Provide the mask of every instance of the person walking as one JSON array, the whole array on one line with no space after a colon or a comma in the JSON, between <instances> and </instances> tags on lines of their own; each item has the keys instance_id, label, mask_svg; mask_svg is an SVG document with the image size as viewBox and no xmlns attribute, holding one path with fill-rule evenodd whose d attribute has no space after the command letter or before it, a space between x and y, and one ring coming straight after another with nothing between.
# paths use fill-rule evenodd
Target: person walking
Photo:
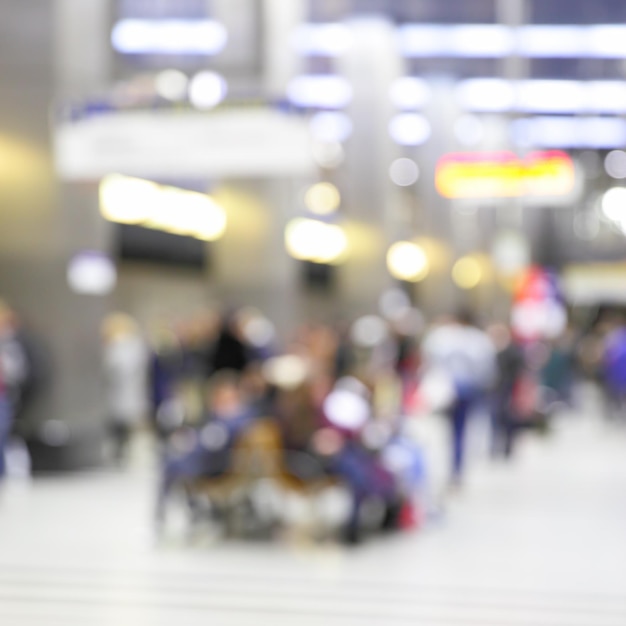
<instances>
[{"instance_id":1,"label":"person walking","mask_svg":"<svg viewBox=\"0 0 626 626\"><path fill-rule=\"evenodd\" d=\"M451 469L452 486L459 487L462 481L464 471L467 423L470 415L485 398L494 381L496 366L496 354L494 346L487 334L477 327L472 315L466 311L462 311L456 315L446 319L427 334L422 345L422 357L425 370L437 371L448 378L454 391L454 397L448 410L450 423Z\"/></svg>"},{"instance_id":2,"label":"person walking","mask_svg":"<svg viewBox=\"0 0 626 626\"><path fill-rule=\"evenodd\" d=\"M108 414L109 422L114 449L113 456L116 463L121 464L126 460L128 444L133 430L148 413L148 370L149 354L134 318L117 312L106 319L102 329L104 345L104 367L107 386Z\"/></svg>"}]
</instances>

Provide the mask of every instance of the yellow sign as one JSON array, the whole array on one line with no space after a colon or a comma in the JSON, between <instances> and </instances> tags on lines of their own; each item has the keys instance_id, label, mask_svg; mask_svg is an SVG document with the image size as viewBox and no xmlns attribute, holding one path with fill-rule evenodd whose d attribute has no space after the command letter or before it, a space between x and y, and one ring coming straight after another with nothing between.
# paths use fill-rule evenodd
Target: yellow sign
<instances>
[{"instance_id":1,"label":"yellow sign","mask_svg":"<svg viewBox=\"0 0 626 626\"><path fill-rule=\"evenodd\" d=\"M575 184L575 169L572 160L566 153L558 151L533 152L523 159L511 152L483 153L455 153L446 155L440 159L436 171L435 183L438 191L442 196L452 199L493 198L535 196L563 196L573 192Z\"/></svg>"}]
</instances>

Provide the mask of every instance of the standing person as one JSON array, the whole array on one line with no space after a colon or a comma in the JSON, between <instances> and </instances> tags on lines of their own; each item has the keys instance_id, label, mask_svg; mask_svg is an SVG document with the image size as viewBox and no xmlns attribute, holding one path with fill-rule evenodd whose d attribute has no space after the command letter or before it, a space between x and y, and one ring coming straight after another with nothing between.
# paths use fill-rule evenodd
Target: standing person
<instances>
[{"instance_id":1,"label":"standing person","mask_svg":"<svg viewBox=\"0 0 626 626\"><path fill-rule=\"evenodd\" d=\"M496 349L497 372L492 397L492 427L491 452L494 457L510 458L512 454L518 425L513 404L513 397L515 388L525 368L524 354L521 348L514 340L508 326L504 324L494 324L488 331Z\"/></svg>"},{"instance_id":2,"label":"standing person","mask_svg":"<svg viewBox=\"0 0 626 626\"><path fill-rule=\"evenodd\" d=\"M23 392L27 384L29 371L27 357L22 343L19 339L17 332L17 322L15 314L4 302L0 301L0 479L5 476L6 470L5 452L11 433L16 412L20 405Z\"/></svg>"},{"instance_id":3,"label":"standing person","mask_svg":"<svg viewBox=\"0 0 626 626\"><path fill-rule=\"evenodd\" d=\"M31 376L30 365L26 348L15 312L4 303L0 301L0 364L3 374L5 393L12 406L12 410L15 414L20 408L28 390Z\"/></svg>"},{"instance_id":4,"label":"standing person","mask_svg":"<svg viewBox=\"0 0 626 626\"><path fill-rule=\"evenodd\" d=\"M461 486L464 468L467 424L470 413L483 401L494 380L496 364L495 349L487 334L476 326L471 313L463 311L458 314L445 320L427 335L422 346L422 356L425 369L439 371L448 378L454 388L454 398L449 409L452 461L452 486Z\"/></svg>"},{"instance_id":5,"label":"standing person","mask_svg":"<svg viewBox=\"0 0 626 626\"><path fill-rule=\"evenodd\" d=\"M170 433L181 425L184 420L184 409L177 396L177 385L180 378L184 363L182 348L175 334L165 323L154 328L150 340L150 349L148 373L148 380L150 407L150 414L156 434L160 442L164 441Z\"/></svg>"},{"instance_id":6,"label":"standing person","mask_svg":"<svg viewBox=\"0 0 626 626\"><path fill-rule=\"evenodd\" d=\"M574 389L576 378L576 340L574 329L570 326L559 338L552 341L550 346L549 355L541 372L541 380L543 387L550 391L550 398L553 404L563 404L571 407L573 403Z\"/></svg>"},{"instance_id":7,"label":"standing person","mask_svg":"<svg viewBox=\"0 0 626 626\"><path fill-rule=\"evenodd\" d=\"M608 406L609 417L621 420L626 419L626 323L623 317L615 319L613 327L608 333L605 339L601 370Z\"/></svg>"},{"instance_id":8,"label":"standing person","mask_svg":"<svg viewBox=\"0 0 626 626\"><path fill-rule=\"evenodd\" d=\"M4 373L0 362L0 481L4 478L6 471L5 453L12 424L12 413L6 387L4 383Z\"/></svg>"},{"instance_id":9,"label":"standing person","mask_svg":"<svg viewBox=\"0 0 626 626\"><path fill-rule=\"evenodd\" d=\"M114 459L119 465L126 460L128 443L133 430L146 415L148 407L148 351L135 321L128 315L117 313L106 318L102 329L104 345L104 367L107 386L108 408L111 432L114 448Z\"/></svg>"},{"instance_id":10,"label":"standing person","mask_svg":"<svg viewBox=\"0 0 626 626\"><path fill-rule=\"evenodd\" d=\"M164 459L161 474L157 500L157 523L164 523L167 500L176 484L201 478L214 478L222 476L231 470L233 451L237 439L256 417L255 410L246 401L241 389L240 380L236 372L223 370L212 378L207 387L207 411L199 427L180 432L181 443L176 445L176 436L172 442L171 449Z\"/></svg>"},{"instance_id":11,"label":"standing person","mask_svg":"<svg viewBox=\"0 0 626 626\"><path fill-rule=\"evenodd\" d=\"M209 373L213 373L223 370L228 370L240 373L244 371L250 362L250 354L242 338L236 314L228 313L223 319L214 347L208 359L208 367Z\"/></svg>"}]
</instances>

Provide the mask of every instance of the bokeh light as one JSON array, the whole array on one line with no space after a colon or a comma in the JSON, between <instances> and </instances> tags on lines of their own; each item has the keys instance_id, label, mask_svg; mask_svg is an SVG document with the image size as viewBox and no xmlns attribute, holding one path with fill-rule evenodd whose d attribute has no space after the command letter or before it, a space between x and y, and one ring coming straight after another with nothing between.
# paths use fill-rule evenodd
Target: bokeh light
<instances>
[{"instance_id":1,"label":"bokeh light","mask_svg":"<svg viewBox=\"0 0 626 626\"><path fill-rule=\"evenodd\" d=\"M527 240L518 231L510 230L506 230L497 234L494 240L492 251L492 257L495 267L500 273L508 275L513 275L527 268L530 263L530 250Z\"/></svg>"},{"instance_id":2,"label":"bokeh light","mask_svg":"<svg viewBox=\"0 0 626 626\"><path fill-rule=\"evenodd\" d=\"M287 97L295 105L308 108L316 107L330 109L339 109L349 105L352 100L353 94L352 84L342 76L327 74L313 74L299 76L293 79L287 87Z\"/></svg>"},{"instance_id":3,"label":"bokeh light","mask_svg":"<svg viewBox=\"0 0 626 626\"><path fill-rule=\"evenodd\" d=\"M462 289L469 290L478 286L483 278L483 269L479 260L472 256L465 256L458 260L453 267L452 272L452 277L456 285Z\"/></svg>"},{"instance_id":4,"label":"bokeh light","mask_svg":"<svg viewBox=\"0 0 626 626\"><path fill-rule=\"evenodd\" d=\"M356 346L364 348L372 348L382 343L388 337L389 331L389 327L385 320L378 316L374 315L366 315L356 320L352 326L350 334L351 340Z\"/></svg>"},{"instance_id":5,"label":"bokeh light","mask_svg":"<svg viewBox=\"0 0 626 626\"><path fill-rule=\"evenodd\" d=\"M283 356L273 357L265 361L262 370L265 380L274 386L285 389L293 389L298 387L304 383L309 375L310 369L309 365L305 359L295 355L285 355Z\"/></svg>"},{"instance_id":6,"label":"bokeh light","mask_svg":"<svg viewBox=\"0 0 626 626\"><path fill-rule=\"evenodd\" d=\"M85 251L72 258L67 269L67 281L70 289L76 293L90 295L106 295L114 289L117 281L117 273L115 265L111 258L101 252L93 251Z\"/></svg>"},{"instance_id":7,"label":"bokeh light","mask_svg":"<svg viewBox=\"0 0 626 626\"><path fill-rule=\"evenodd\" d=\"M357 394L351 391L342 389L335 389L326 398L323 406L324 414L330 423L342 429L349 430L358 430L366 424L370 416L371 411L369 402L364 398Z\"/></svg>"},{"instance_id":8,"label":"bokeh light","mask_svg":"<svg viewBox=\"0 0 626 626\"><path fill-rule=\"evenodd\" d=\"M312 148L313 158L317 165L323 168L332 169L339 167L345 161L345 151L341 143L337 141L318 141L313 144Z\"/></svg>"},{"instance_id":9,"label":"bokeh light","mask_svg":"<svg viewBox=\"0 0 626 626\"><path fill-rule=\"evenodd\" d=\"M403 318L411 309L411 302L408 295L403 289L397 288L393 288L383 292L379 300L379 309L381 313L386 319L394 321Z\"/></svg>"},{"instance_id":10,"label":"bokeh light","mask_svg":"<svg viewBox=\"0 0 626 626\"><path fill-rule=\"evenodd\" d=\"M389 132L391 137L397 144L407 146L417 146L423 144L430 138L431 132L431 127L429 122L423 115L415 113L402 113L395 116L391 121L389 125Z\"/></svg>"},{"instance_id":11,"label":"bokeh light","mask_svg":"<svg viewBox=\"0 0 626 626\"><path fill-rule=\"evenodd\" d=\"M406 76L395 80L390 89L390 96L391 100L396 107L401 110L413 110L422 108L428 103L431 97L431 90L427 82L419 78Z\"/></svg>"},{"instance_id":12,"label":"bokeh light","mask_svg":"<svg viewBox=\"0 0 626 626\"><path fill-rule=\"evenodd\" d=\"M389 170L391 180L398 186L412 186L419 178L419 169L417 164L412 159L406 158L399 158L392 163Z\"/></svg>"},{"instance_id":13,"label":"bokeh light","mask_svg":"<svg viewBox=\"0 0 626 626\"><path fill-rule=\"evenodd\" d=\"M259 310L253 307L244 307L237 315L242 335L249 344L256 348L263 348L272 344L276 337L276 329L273 323Z\"/></svg>"},{"instance_id":14,"label":"bokeh light","mask_svg":"<svg viewBox=\"0 0 626 626\"><path fill-rule=\"evenodd\" d=\"M326 142L342 142L348 139L351 135L353 131L353 124L351 119L346 113L335 111L324 111L316 114L311 118L310 125L311 132L315 140Z\"/></svg>"},{"instance_id":15,"label":"bokeh light","mask_svg":"<svg viewBox=\"0 0 626 626\"><path fill-rule=\"evenodd\" d=\"M215 107L223 101L227 94L228 88L226 80L220 75L211 71L202 71L195 75L192 79L189 86L189 98L194 107L201 109L210 109Z\"/></svg>"},{"instance_id":16,"label":"bokeh light","mask_svg":"<svg viewBox=\"0 0 626 626\"><path fill-rule=\"evenodd\" d=\"M211 56L220 53L226 45L228 40L228 32L223 24L214 20L200 19L123 19L114 25L111 35L111 42L114 49L123 54L190 55L202 55Z\"/></svg>"},{"instance_id":17,"label":"bokeh light","mask_svg":"<svg viewBox=\"0 0 626 626\"><path fill-rule=\"evenodd\" d=\"M604 164L606 173L611 177L615 179L622 179L626 178L626 152L619 150L613 150L607 154Z\"/></svg>"},{"instance_id":18,"label":"bokeh light","mask_svg":"<svg viewBox=\"0 0 626 626\"><path fill-rule=\"evenodd\" d=\"M329 224L316 220L301 218L296 218L287 225L285 232L285 242L287 250L292 257L301 260L324 264L335 264L342 261L348 249L348 240L343 230L340 226Z\"/></svg>"},{"instance_id":19,"label":"bokeh light","mask_svg":"<svg viewBox=\"0 0 626 626\"><path fill-rule=\"evenodd\" d=\"M467 114L459 117L455 123L454 128L454 133L458 142L463 146L470 147L475 147L483 141L485 134L485 127L480 118L474 115Z\"/></svg>"},{"instance_id":20,"label":"bokeh light","mask_svg":"<svg viewBox=\"0 0 626 626\"><path fill-rule=\"evenodd\" d=\"M619 224L626 224L626 188L619 187L615 187L606 191L602 198L601 203L602 212L606 218Z\"/></svg>"},{"instance_id":21,"label":"bokeh light","mask_svg":"<svg viewBox=\"0 0 626 626\"><path fill-rule=\"evenodd\" d=\"M390 248L387 255L387 264L389 271L394 278L401 280L412 282L417 282L425 278L428 272L429 266L427 257L425 253L419 245L408 241L394 243Z\"/></svg>"},{"instance_id":22,"label":"bokeh light","mask_svg":"<svg viewBox=\"0 0 626 626\"><path fill-rule=\"evenodd\" d=\"M164 99L176 102L184 100L187 96L189 81L188 77L181 71L173 69L161 71L156 77L155 82L155 88L158 95Z\"/></svg>"},{"instance_id":23,"label":"bokeh light","mask_svg":"<svg viewBox=\"0 0 626 626\"><path fill-rule=\"evenodd\" d=\"M334 213L339 208L341 201L341 196L339 191L336 186L331 183L325 182L321 182L314 185L308 189L305 195L305 204L310 211L318 215L326 215Z\"/></svg>"}]
</instances>

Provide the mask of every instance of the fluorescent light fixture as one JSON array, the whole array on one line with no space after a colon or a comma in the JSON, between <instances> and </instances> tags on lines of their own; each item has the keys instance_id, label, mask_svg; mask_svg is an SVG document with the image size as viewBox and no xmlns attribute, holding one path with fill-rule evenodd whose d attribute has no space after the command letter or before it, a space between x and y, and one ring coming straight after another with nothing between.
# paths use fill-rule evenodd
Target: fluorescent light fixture
<instances>
[{"instance_id":1,"label":"fluorescent light fixture","mask_svg":"<svg viewBox=\"0 0 626 626\"><path fill-rule=\"evenodd\" d=\"M588 96L588 107L591 112L609 114L626 114L626 84L622 81L592 81L587 84Z\"/></svg>"},{"instance_id":2,"label":"fluorescent light fixture","mask_svg":"<svg viewBox=\"0 0 626 626\"><path fill-rule=\"evenodd\" d=\"M622 25L596 25L588 28L588 39L589 51L588 56L599 58L626 58L626 26Z\"/></svg>"},{"instance_id":3,"label":"fluorescent light fixture","mask_svg":"<svg viewBox=\"0 0 626 626\"><path fill-rule=\"evenodd\" d=\"M456 88L456 96L461 107L469 111L492 112L504 112L512 110L514 108L516 100L515 88L512 82L501 79L489 78L479 78L475 79L470 79L459 82Z\"/></svg>"},{"instance_id":4,"label":"fluorescent light fixture","mask_svg":"<svg viewBox=\"0 0 626 626\"><path fill-rule=\"evenodd\" d=\"M589 58L626 59L626 26L610 24L589 26L567 25L532 25L513 28L495 24L471 25L405 24L398 29L398 44L401 52L405 57L414 58L442 57L461 58L465 57L486 58L500 58L514 53L531 58Z\"/></svg>"},{"instance_id":5,"label":"fluorescent light fixture","mask_svg":"<svg viewBox=\"0 0 626 626\"><path fill-rule=\"evenodd\" d=\"M399 45L402 54L407 57L412 58L439 56L448 56L449 52L448 48L446 35L448 30L446 27L434 25L420 25L408 24L400 27L398 31Z\"/></svg>"},{"instance_id":6,"label":"fluorescent light fixture","mask_svg":"<svg viewBox=\"0 0 626 626\"><path fill-rule=\"evenodd\" d=\"M345 25L336 23L316 24L309 23L300 25L294 32L292 38L292 45L294 50L302 56L313 56L336 57L340 56L349 50L352 44L352 35L349 28Z\"/></svg>"},{"instance_id":7,"label":"fluorescent light fixture","mask_svg":"<svg viewBox=\"0 0 626 626\"><path fill-rule=\"evenodd\" d=\"M414 113L402 113L393 117L389 124L389 132L391 137L397 144L405 146L417 146L423 144L430 138L431 132L431 126L427 119L422 115Z\"/></svg>"},{"instance_id":8,"label":"fluorescent light fixture","mask_svg":"<svg viewBox=\"0 0 626 626\"><path fill-rule=\"evenodd\" d=\"M414 77L406 76L395 80L392 85L390 91L390 97L394 105L401 110L415 110L423 108L429 102L431 95L431 90L426 80Z\"/></svg>"},{"instance_id":9,"label":"fluorescent light fixture","mask_svg":"<svg viewBox=\"0 0 626 626\"><path fill-rule=\"evenodd\" d=\"M151 181L129 177L117 174L113 174L106 177L101 181L99 190L101 214L109 221L126 224L134 224L176 234L184 235L207 241L211 241L221 238L226 228L226 216L224 210L211 198L204 194L158 184Z\"/></svg>"},{"instance_id":10,"label":"fluorescent light fixture","mask_svg":"<svg viewBox=\"0 0 626 626\"><path fill-rule=\"evenodd\" d=\"M575 113L586 109L586 96L584 84L576 81L560 80L530 80L517 83L517 109L524 112Z\"/></svg>"},{"instance_id":11,"label":"fluorescent light fixture","mask_svg":"<svg viewBox=\"0 0 626 626\"><path fill-rule=\"evenodd\" d=\"M594 117L583 120L582 129L581 146L589 148L607 149L619 147L620 148L626 146L626 121L618 118L602 118Z\"/></svg>"},{"instance_id":12,"label":"fluorescent light fixture","mask_svg":"<svg viewBox=\"0 0 626 626\"><path fill-rule=\"evenodd\" d=\"M573 118L549 117L537 117L513 121L511 126L513 139L517 145L540 147L567 148L580 144L580 127Z\"/></svg>"},{"instance_id":13,"label":"fluorescent light fixture","mask_svg":"<svg viewBox=\"0 0 626 626\"><path fill-rule=\"evenodd\" d=\"M420 25L408 24L399 28L399 46L403 55L410 58L431 57L465 57L486 58L506 56L514 51L514 38L511 29L500 25L456 25L452 26L432 25Z\"/></svg>"},{"instance_id":14,"label":"fluorescent light fixture","mask_svg":"<svg viewBox=\"0 0 626 626\"><path fill-rule=\"evenodd\" d=\"M626 83L619 81L590 81L542 80L509 81L493 78L478 78L461 81L456 85L456 97L461 107L470 112L506 112L515 110L527 113L539 113L582 114L586 113L609 114L619 114L626 113Z\"/></svg>"},{"instance_id":15,"label":"fluorescent light fixture","mask_svg":"<svg viewBox=\"0 0 626 626\"><path fill-rule=\"evenodd\" d=\"M353 131L353 124L351 118L345 113L334 111L324 111L314 114L310 121L310 126L311 132L315 140L325 142L343 142L349 138Z\"/></svg>"},{"instance_id":16,"label":"fluorescent light fixture","mask_svg":"<svg viewBox=\"0 0 626 626\"><path fill-rule=\"evenodd\" d=\"M528 26L520 28L518 32L518 52L524 56L546 58L579 57L585 49L584 42L587 29L583 27L573 26L562 26L541 25L537 26Z\"/></svg>"},{"instance_id":17,"label":"fluorescent light fixture","mask_svg":"<svg viewBox=\"0 0 626 626\"><path fill-rule=\"evenodd\" d=\"M340 76L328 74L319 75L302 75L293 79L287 87L287 96L290 102L294 105L307 108L340 109L350 104L353 96L353 91L349 82Z\"/></svg>"},{"instance_id":18,"label":"fluorescent light fixture","mask_svg":"<svg viewBox=\"0 0 626 626\"><path fill-rule=\"evenodd\" d=\"M221 23L212 20L168 19L124 19L114 25L111 36L111 40L114 50L124 54L163 54L186 55L200 55L211 56L220 53L224 48L228 40L228 34L226 29Z\"/></svg>"},{"instance_id":19,"label":"fluorescent light fixture","mask_svg":"<svg viewBox=\"0 0 626 626\"><path fill-rule=\"evenodd\" d=\"M530 118L517 120L512 122L511 129L514 142L522 146L531 146L539 148L585 148L608 149L626 146L626 121L617 118L591 117L582 118L578 117L537 116Z\"/></svg>"},{"instance_id":20,"label":"fluorescent light fixture","mask_svg":"<svg viewBox=\"0 0 626 626\"><path fill-rule=\"evenodd\" d=\"M511 29L500 25L465 25L449 27L448 39L450 44L451 56L485 58L506 56L514 51L514 37Z\"/></svg>"}]
</instances>

